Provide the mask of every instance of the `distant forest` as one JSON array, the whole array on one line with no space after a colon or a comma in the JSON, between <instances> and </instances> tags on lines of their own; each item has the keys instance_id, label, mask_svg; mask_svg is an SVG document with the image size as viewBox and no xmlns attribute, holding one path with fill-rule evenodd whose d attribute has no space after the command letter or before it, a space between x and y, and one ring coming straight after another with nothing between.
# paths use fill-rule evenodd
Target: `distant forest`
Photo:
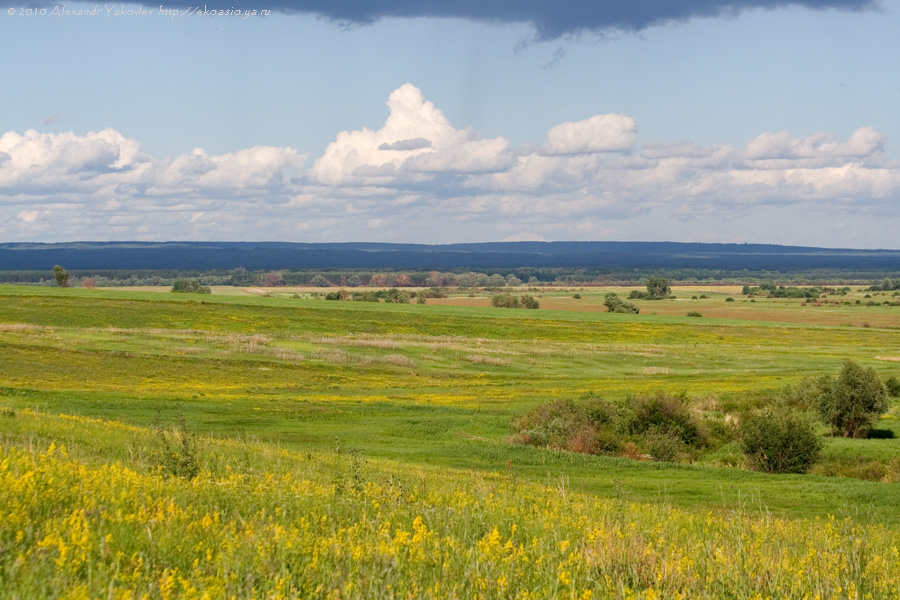
<instances>
[{"instance_id":1,"label":"distant forest","mask_svg":"<svg viewBox=\"0 0 900 600\"><path fill-rule=\"evenodd\" d=\"M664 275L674 282L758 283L769 280L787 283L872 282L887 277L900 277L900 251L835 249L753 244L715 244L660 242L507 242L441 245L361 243L318 244L267 242L79 242L71 243L0 243L0 283L53 284L53 265L61 265L76 279L92 278L100 285L166 285L177 277L198 277L210 285L309 285L318 274L319 285L369 285L373 280L401 285L473 285L499 283L498 275L510 282L584 284L639 283L652 275Z\"/></svg>"}]
</instances>

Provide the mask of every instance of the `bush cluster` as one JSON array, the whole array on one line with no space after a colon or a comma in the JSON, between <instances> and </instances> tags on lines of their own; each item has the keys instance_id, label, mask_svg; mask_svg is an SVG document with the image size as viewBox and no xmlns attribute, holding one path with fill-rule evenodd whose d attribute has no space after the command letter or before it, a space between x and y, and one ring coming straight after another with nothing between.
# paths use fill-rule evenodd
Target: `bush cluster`
<instances>
[{"instance_id":1,"label":"bush cluster","mask_svg":"<svg viewBox=\"0 0 900 600\"><path fill-rule=\"evenodd\" d=\"M203 285L196 279L179 279L174 282L171 292L184 293L211 294L211 288Z\"/></svg>"},{"instance_id":2,"label":"bush cluster","mask_svg":"<svg viewBox=\"0 0 900 600\"><path fill-rule=\"evenodd\" d=\"M739 438L741 449L746 457L750 468L759 471L775 473L806 473L819 458L823 444L816 434L814 425L800 413L774 409L770 409L763 413L745 417L741 422Z\"/></svg>"},{"instance_id":3,"label":"bush cluster","mask_svg":"<svg viewBox=\"0 0 900 600\"><path fill-rule=\"evenodd\" d=\"M524 294L520 296L515 296L507 292L508 293L496 294L491 297L491 304L493 307L512 308L538 309L540 305L538 300L534 297L528 294Z\"/></svg>"},{"instance_id":4,"label":"bush cluster","mask_svg":"<svg viewBox=\"0 0 900 600\"><path fill-rule=\"evenodd\" d=\"M333 292L329 292L324 295L325 300L338 301L347 301L378 302L383 301L387 303L410 303L414 297L418 303L424 303L426 295L421 292L411 292L395 288L373 291L357 291L349 292L342 288Z\"/></svg>"},{"instance_id":5,"label":"bush cluster","mask_svg":"<svg viewBox=\"0 0 900 600\"><path fill-rule=\"evenodd\" d=\"M634 304L621 299L614 293L609 293L605 295L604 304L610 313L639 314L639 308Z\"/></svg>"},{"instance_id":6,"label":"bush cluster","mask_svg":"<svg viewBox=\"0 0 900 600\"><path fill-rule=\"evenodd\" d=\"M539 406L514 420L513 427L516 432L511 442L591 454L615 454L637 458L667 461L694 460L698 450L707 445L707 436L704 427L689 409L688 401L684 395L661 393L633 397L622 403L613 403L590 395L580 400L560 399Z\"/></svg>"}]
</instances>

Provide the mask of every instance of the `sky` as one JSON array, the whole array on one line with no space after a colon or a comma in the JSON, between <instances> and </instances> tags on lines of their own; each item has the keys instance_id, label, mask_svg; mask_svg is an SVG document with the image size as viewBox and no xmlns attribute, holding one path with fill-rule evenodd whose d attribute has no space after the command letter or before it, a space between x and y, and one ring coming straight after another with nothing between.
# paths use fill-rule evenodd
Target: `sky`
<instances>
[{"instance_id":1,"label":"sky","mask_svg":"<svg viewBox=\"0 0 900 600\"><path fill-rule=\"evenodd\" d=\"M900 0L556 0L380 0L215 0L209 3L52 3L45 0L0 0L0 242L97 240L366 241L432 243L535 240L594 240L765 243L848 248L900 248L900 51Z\"/></svg>"}]
</instances>

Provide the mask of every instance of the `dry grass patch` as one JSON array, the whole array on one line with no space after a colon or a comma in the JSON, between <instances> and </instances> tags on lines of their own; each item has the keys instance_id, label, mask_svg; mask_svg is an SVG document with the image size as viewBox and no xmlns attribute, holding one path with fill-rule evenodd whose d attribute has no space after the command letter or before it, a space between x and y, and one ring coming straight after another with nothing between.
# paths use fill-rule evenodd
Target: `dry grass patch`
<instances>
[{"instance_id":1,"label":"dry grass patch","mask_svg":"<svg viewBox=\"0 0 900 600\"><path fill-rule=\"evenodd\" d=\"M286 348L275 348L271 350L271 355L276 358L282 360L294 362L299 362L305 360L305 355Z\"/></svg>"},{"instance_id":2,"label":"dry grass patch","mask_svg":"<svg viewBox=\"0 0 900 600\"><path fill-rule=\"evenodd\" d=\"M350 362L350 354L338 348L321 348L314 351L310 356L311 359L340 364L345 364Z\"/></svg>"},{"instance_id":3,"label":"dry grass patch","mask_svg":"<svg viewBox=\"0 0 900 600\"><path fill-rule=\"evenodd\" d=\"M494 366L509 366L512 364L509 360L478 354L465 356L467 361L474 364L480 364Z\"/></svg>"},{"instance_id":4,"label":"dry grass patch","mask_svg":"<svg viewBox=\"0 0 900 600\"><path fill-rule=\"evenodd\" d=\"M323 336L311 338L311 343L334 345L346 345L360 347L365 347L383 349L402 349L402 344L395 340L372 336Z\"/></svg>"},{"instance_id":5,"label":"dry grass patch","mask_svg":"<svg viewBox=\"0 0 900 600\"><path fill-rule=\"evenodd\" d=\"M202 347L194 346L190 346L188 347L179 347L167 349L167 353L171 354L182 355L197 355L206 353L207 349Z\"/></svg>"},{"instance_id":6,"label":"dry grass patch","mask_svg":"<svg viewBox=\"0 0 900 600\"><path fill-rule=\"evenodd\" d=\"M670 375L670 367L642 367L642 375L648 376L653 375Z\"/></svg>"},{"instance_id":7,"label":"dry grass patch","mask_svg":"<svg viewBox=\"0 0 900 600\"><path fill-rule=\"evenodd\" d=\"M47 330L43 327L20 323L0 323L0 332L23 333L42 333Z\"/></svg>"},{"instance_id":8,"label":"dry grass patch","mask_svg":"<svg viewBox=\"0 0 900 600\"><path fill-rule=\"evenodd\" d=\"M400 354L390 354L376 358L379 363L412 368L417 366L416 362L408 357Z\"/></svg>"}]
</instances>

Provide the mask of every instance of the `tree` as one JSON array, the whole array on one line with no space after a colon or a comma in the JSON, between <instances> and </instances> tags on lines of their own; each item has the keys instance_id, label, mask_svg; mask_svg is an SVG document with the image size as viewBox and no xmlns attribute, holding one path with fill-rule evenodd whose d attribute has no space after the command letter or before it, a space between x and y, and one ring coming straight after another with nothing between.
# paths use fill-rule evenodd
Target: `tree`
<instances>
[{"instance_id":1,"label":"tree","mask_svg":"<svg viewBox=\"0 0 900 600\"><path fill-rule=\"evenodd\" d=\"M824 377L820 382L821 392L819 403L819 411L823 420L831 426L832 434L839 434L845 437L857 438L866 437L876 419L888 409L888 399L885 387L872 367L865 368L851 360L846 360L837 378Z\"/></svg>"},{"instance_id":2,"label":"tree","mask_svg":"<svg viewBox=\"0 0 900 600\"><path fill-rule=\"evenodd\" d=\"M487 285L491 287L502 287L506 286L506 278L499 274L494 274L490 276L489 275Z\"/></svg>"},{"instance_id":3,"label":"tree","mask_svg":"<svg viewBox=\"0 0 900 600\"><path fill-rule=\"evenodd\" d=\"M650 277L648 280L646 285L648 294L652 298L667 298L670 294L670 287L667 279L659 277Z\"/></svg>"},{"instance_id":4,"label":"tree","mask_svg":"<svg viewBox=\"0 0 900 600\"><path fill-rule=\"evenodd\" d=\"M63 288L68 287L69 283L70 276L61 265L55 265L53 268L53 274L56 280L57 286Z\"/></svg>"},{"instance_id":5,"label":"tree","mask_svg":"<svg viewBox=\"0 0 900 600\"><path fill-rule=\"evenodd\" d=\"M285 285L283 274L280 272L274 271L263 274L261 286L266 287L276 287Z\"/></svg>"},{"instance_id":6,"label":"tree","mask_svg":"<svg viewBox=\"0 0 900 600\"><path fill-rule=\"evenodd\" d=\"M310 281L310 285L318 287L329 287L330 285L329 281L325 277L320 274L316 274Z\"/></svg>"},{"instance_id":7,"label":"tree","mask_svg":"<svg viewBox=\"0 0 900 600\"><path fill-rule=\"evenodd\" d=\"M749 416L742 419L739 434L739 444L753 470L774 473L805 473L818 459L822 446L821 440L816 436L813 424L797 413L772 410L762 414Z\"/></svg>"}]
</instances>

